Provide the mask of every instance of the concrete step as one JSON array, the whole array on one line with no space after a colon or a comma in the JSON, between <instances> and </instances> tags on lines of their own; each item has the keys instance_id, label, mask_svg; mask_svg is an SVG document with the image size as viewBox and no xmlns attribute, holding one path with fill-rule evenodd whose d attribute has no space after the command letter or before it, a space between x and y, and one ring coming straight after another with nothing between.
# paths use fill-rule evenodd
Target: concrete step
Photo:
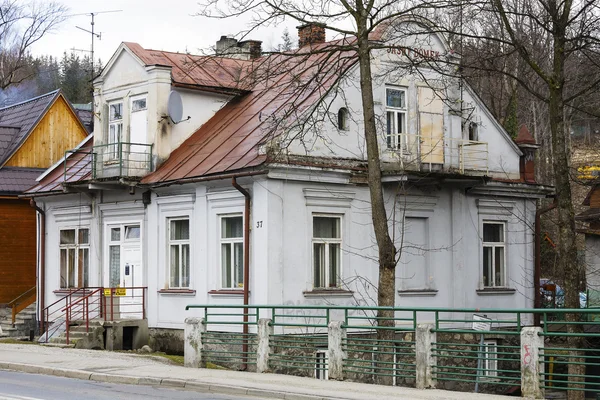
<instances>
[{"instance_id":1,"label":"concrete step","mask_svg":"<svg viewBox=\"0 0 600 400\"><path fill-rule=\"evenodd\" d=\"M61 337L63 336L59 337L55 337L51 339L49 344L62 345L67 345L66 341L66 337ZM70 346L74 347L77 342L79 338L70 338L69 342L70 342L68 346Z\"/></svg>"},{"instance_id":2,"label":"concrete step","mask_svg":"<svg viewBox=\"0 0 600 400\"><path fill-rule=\"evenodd\" d=\"M51 347L66 348L74 348L76 344L72 343L68 345L65 343L54 343L50 342L52 343L40 343L40 345L45 346Z\"/></svg>"}]
</instances>

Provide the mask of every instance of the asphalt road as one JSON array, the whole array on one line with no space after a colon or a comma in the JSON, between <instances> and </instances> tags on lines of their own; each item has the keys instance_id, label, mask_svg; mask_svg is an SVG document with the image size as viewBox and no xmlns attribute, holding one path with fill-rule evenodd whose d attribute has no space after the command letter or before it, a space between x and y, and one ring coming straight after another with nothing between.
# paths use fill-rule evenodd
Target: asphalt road
<instances>
[{"instance_id":1,"label":"asphalt road","mask_svg":"<svg viewBox=\"0 0 600 400\"><path fill-rule=\"evenodd\" d=\"M184 390L159 388L148 386L127 385L106 383L43 375L6 371L0 371L0 400L68 400L72 399L93 400L112 400L121 399L125 400L150 399L187 400L258 400L254 397L223 395Z\"/></svg>"}]
</instances>

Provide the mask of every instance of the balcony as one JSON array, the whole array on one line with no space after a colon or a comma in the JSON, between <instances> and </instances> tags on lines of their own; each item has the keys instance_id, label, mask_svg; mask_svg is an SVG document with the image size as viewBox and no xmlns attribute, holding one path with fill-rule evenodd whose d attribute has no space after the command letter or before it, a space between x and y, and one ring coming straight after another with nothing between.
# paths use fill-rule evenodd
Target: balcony
<instances>
[{"instance_id":1,"label":"balcony","mask_svg":"<svg viewBox=\"0 0 600 400\"><path fill-rule=\"evenodd\" d=\"M92 179L128 178L139 179L153 170L152 159L152 144L148 144L121 142L98 145L93 146L92 175Z\"/></svg>"},{"instance_id":2,"label":"balcony","mask_svg":"<svg viewBox=\"0 0 600 400\"><path fill-rule=\"evenodd\" d=\"M431 137L415 134L397 134L397 147L395 151L398 155L403 169L423 171L440 171L474 175L488 175L488 143L457 138L441 137Z\"/></svg>"}]
</instances>

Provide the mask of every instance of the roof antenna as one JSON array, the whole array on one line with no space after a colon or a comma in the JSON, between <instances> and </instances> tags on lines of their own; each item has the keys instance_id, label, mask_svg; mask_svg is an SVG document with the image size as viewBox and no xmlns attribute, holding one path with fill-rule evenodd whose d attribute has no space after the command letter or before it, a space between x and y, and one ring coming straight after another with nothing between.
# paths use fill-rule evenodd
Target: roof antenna
<instances>
[{"instance_id":1,"label":"roof antenna","mask_svg":"<svg viewBox=\"0 0 600 400\"><path fill-rule=\"evenodd\" d=\"M95 16L99 14L121 12L124 10L109 10L105 11L102 11L85 13L69 15L71 16L86 15L91 16L91 30L90 30L77 26L75 27L83 31L91 34L91 49L89 52L91 55L91 70L92 94L92 98L93 100L93 90L94 68L94 41L96 37L101 41L101 33L95 33ZM92 100L92 111L93 113L93 102Z\"/></svg>"}]
</instances>

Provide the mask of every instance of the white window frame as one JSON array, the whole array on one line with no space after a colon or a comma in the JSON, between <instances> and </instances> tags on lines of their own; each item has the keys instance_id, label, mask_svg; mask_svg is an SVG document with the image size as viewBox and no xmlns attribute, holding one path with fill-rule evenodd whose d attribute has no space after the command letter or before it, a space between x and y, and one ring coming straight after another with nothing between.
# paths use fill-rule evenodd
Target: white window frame
<instances>
[{"instance_id":1,"label":"white window frame","mask_svg":"<svg viewBox=\"0 0 600 400\"><path fill-rule=\"evenodd\" d=\"M341 288L341 283L343 260L342 262L343 228L343 214L312 213L311 222L311 245L312 285L313 289L337 289ZM324 271L320 274L323 276L323 280L327 285L330 280L329 272L330 270L329 259L331 244L339 244L339 265L337 269L337 273L336 286L317 286L315 280L315 272L316 266L314 265L315 259L315 244L324 244L325 248L324 263L325 261ZM339 238L315 238L314 229L314 218L316 217L338 219L339 221Z\"/></svg>"},{"instance_id":2,"label":"white window frame","mask_svg":"<svg viewBox=\"0 0 600 400\"><path fill-rule=\"evenodd\" d=\"M484 220L482 223L481 237L482 241L482 287L486 288L507 287L507 254L506 250L507 240L507 223L504 221L498 221ZM497 225L502 226L502 242L484 242L484 229L486 225ZM502 280L499 285L496 286L494 272L496 268L496 258L495 256L497 248L502 248L503 256L503 264L501 269L502 273ZM492 283L487 285L486 284L483 269L486 267L484 263L484 254L486 248L491 248L491 253L492 257L491 264L487 272L488 276L488 283Z\"/></svg>"},{"instance_id":3,"label":"white window frame","mask_svg":"<svg viewBox=\"0 0 600 400\"><path fill-rule=\"evenodd\" d=\"M107 151L110 159L117 159L120 157L119 150L119 145L118 143L123 141L124 110L124 103L122 99L120 99L108 103L108 131L107 144L115 144L112 146L108 146ZM111 114L111 107L115 106L120 104L121 110L120 118L113 118Z\"/></svg>"},{"instance_id":4,"label":"white window frame","mask_svg":"<svg viewBox=\"0 0 600 400\"><path fill-rule=\"evenodd\" d=\"M407 150L408 146L407 145L408 140L407 133L407 119L408 111L407 107L408 95L408 91L406 87L386 86L385 89L385 97L384 101L386 112L386 129L385 133L387 150ZM404 93L404 107L395 107L388 105L388 90L400 91ZM390 117L389 119L389 114L393 115L392 121L394 121L394 132L390 132L391 129L389 125ZM401 126L398 126L397 122L399 114L403 116Z\"/></svg>"},{"instance_id":5,"label":"white window frame","mask_svg":"<svg viewBox=\"0 0 600 400\"><path fill-rule=\"evenodd\" d=\"M220 268L219 269L220 275L221 289L243 289L244 275L244 265L246 261L244 258L244 229L242 229L242 236L234 238L223 238L222 225L224 219L242 217L242 225L244 228L245 224L243 213L234 213L232 214L222 214L218 216L219 238L218 255ZM235 277L235 261L234 263L235 255L235 245L240 243L242 244L242 270L241 283L234 287ZM231 265L225 266L223 263L222 249L223 245L229 245L231 248ZM227 285L223 280L223 276L224 268L229 268L232 279L231 285Z\"/></svg>"},{"instance_id":6,"label":"white window frame","mask_svg":"<svg viewBox=\"0 0 600 400\"><path fill-rule=\"evenodd\" d=\"M317 349L315 352L315 378L321 380L328 380L328 350L324 349Z\"/></svg>"},{"instance_id":7,"label":"white window frame","mask_svg":"<svg viewBox=\"0 0 600 400\"><path fill-rule=\"evenodd\" d=\"M59 229L59 287L62 289L81 288L89 285L90 269L90 249L91 231L89 226L83 227L65 227ZM60 244L61 231L74 231L75 237L75 243L69 244ZM70 276L68 267L69 263L69 250L74 250L74 269L73 286L69 286ZM85 272L85 263L82 268L82 272L83 276L79 276L79 270L80 254L81 250L87 250L87 270ZM62 254L64 250L66 253L66 261L67 265L65 267L66 277L66 281L63 286L63 276L62 272L63 268L62 263ZM87 230L88 234L87 243L79 243L80 230ZM87 283L85 278L87 272L88 282ZM81 279L82 285L78 285Z\"/></svg>"},{"instance_id":8,"label":"white window frame","mask_svg":"<svg viewBox=\"0 0 600 400\"><path fill-rule=\"evenodd\" d=\"M147 96L148 95L144 94L143 95L139 95L134 97L131 97L131 113L147 110ZM136 109L135 104L143 99L144 101L144 105L143 109L142 107Z\"/></svg>"},{"instance_id":9,"label":"white window frame","mask_svg":"<svg viewBox=\"0 0 600 400\"><path fill-rule=\"evenodd\" d=\"M167 255L168 279L169 289L189 289L191 285L191 225L189 217L172 217L167 219ZM176 221L188 221L188 239L171 239L171 223ZM179 274L178 278L179 286L171 286L171 252L173 246L177 246L180 255L178 268ZM187 275L188 285L186 286L182 285L183 279L185 275L183 272L183 249L186 245L188 246Z\"/></svg>"},{"instance_id":10,"label":"white window frame","mask_svg":"<svg viewBox=\"0 0 600 400\"><path fill-rule=\"evenodd\" d=\"M487 377L497 377L498 373L498 355L496 354L498 351L498 344L497 340L491 340L487 339L489 340L484 340L482 350L483 365L482 366L482 376Z\"/></svg>"}]
</instances>

